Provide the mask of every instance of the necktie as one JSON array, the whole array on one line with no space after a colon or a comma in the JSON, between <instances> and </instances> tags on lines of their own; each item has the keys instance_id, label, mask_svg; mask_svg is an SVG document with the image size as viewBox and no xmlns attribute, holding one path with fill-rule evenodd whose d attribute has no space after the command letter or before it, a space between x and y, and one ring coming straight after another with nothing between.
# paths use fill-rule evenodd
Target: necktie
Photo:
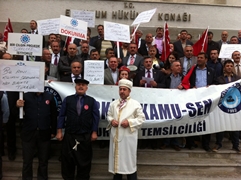
<instances>
[{"instance_id":1,"label":"necktie","mask_svg":"<svg viewBox=\"0 0 241 180\"><path fill-rule=\"evenodd\" d=\"M32 34L35 34L35 32L36 31L32 30Z\"/></svg>"},{"instance_id":2,"label":"necktie","mask_svg":"<svg viewBox=\"0 0 241 180\"><path fill-rule=\"evenodd\" d=\"M236 71L238 76L241 76L240 72L239 65L236 65L237 69L237 71Z\"/></svg>"},{"instance_id":3,"label":"necktie","mask_svg":"<svg viewBox=\"0 0 241 180\"><path fill-rule=\"evenodd\" d=\"M58 58L56 57L58 57L56 53L55 56L54 65L58 65Z\"/></svg>"},{"instance_id":4,"label":"necktie","mask_svg":"<svg viewBox=\"0 0 241 180\"><path fill-rule=\"evenodd\" d=\"M147 78L151 78L150 70L148 70L147 73ZM150 86L152 85L147 83L147 87L152 87Z\"/></svg>"},{"instance_id":5,"label":"necktie","mask_svg":"<svg viewBox=\"0 0 241 180\"><path fill-rule=\"evenodd\" d=\"M119 110L122 109L123 106L125 105L126 101L125 99L120 101Z\"/></svg>"},{"instance_id":6,"label":"necktie","mask_svg":"<svg viewBox=\"0 0 241 180\"><path fill-rule=\"evenodd\" d=\"M82 114L81 113L81 100L82 96L79 96L78 98L76 107L78 115Z\"/></svg>"},{"instance_id":7,"label":"necktie","mask_svg":"<svg viewBox=\"0 0 241 180\"><path fill-rule=\"evenodd\" d=\"M187 72L191 67L191 59L187 59L188 62L187 67Z\"/></svg>"},{"instance_id":8,"label":"necktie","mask_svg":"<svg viewBox=\"0 0 241 180\"><path fill-rule=\"evenodd\" d=\"M135 60L134 56L131 56L130 63L129 65L133 65Z\"/></svg>"}]
</instances>

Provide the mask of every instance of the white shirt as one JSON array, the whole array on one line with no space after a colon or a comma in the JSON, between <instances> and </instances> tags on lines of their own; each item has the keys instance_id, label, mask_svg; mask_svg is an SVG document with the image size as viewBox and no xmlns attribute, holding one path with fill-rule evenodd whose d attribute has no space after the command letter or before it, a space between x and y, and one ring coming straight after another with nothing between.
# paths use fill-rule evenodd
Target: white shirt
<instances>
[{"instance_id":1,"label":"white shirt","mask_svg":"<svg viewBox=\"0 0 241 180\"><path fill-rule=\"evenodd\" d=\"M116 68L116 71L113 71L111 68L110 70L114 83L116 84L118 77L118 72Z\"/></svg>"},{"instance_id":2,"label":"white shirt","mask_svg":"<svg viewBox=\"0 0 241 180\"><path fill-rule=\"evenodd\" d=\"M73 84L74 82L74 81L76 78L74 74L72 72L71 75ZM81 79L81 73L77 78L77 79Z\"/></svg>"},{"instance_id":3,"label":"white shirt","mask_svg":"<svg viewBox=\"0 0 241 180\"><path fill-rule=\"evenodd\" d=\"M132 55L130 55L128 59L127 65L130 65L130 63ZM136 55L136 54L132 56L134 56L134 61L135 63Z\"/></svg>"},{"instance_id":4,"label":"white shirt","mask_svg":"<svg viewBox=\"0 0 241 180\"><path fill-rule=\"evenodd\" d=\"M55 54L53 52L51 60L51 64L54 64L55 60ZM59 63L60 53L58 53L57 56L57 65Z\"/></svg>"}]
</instances>

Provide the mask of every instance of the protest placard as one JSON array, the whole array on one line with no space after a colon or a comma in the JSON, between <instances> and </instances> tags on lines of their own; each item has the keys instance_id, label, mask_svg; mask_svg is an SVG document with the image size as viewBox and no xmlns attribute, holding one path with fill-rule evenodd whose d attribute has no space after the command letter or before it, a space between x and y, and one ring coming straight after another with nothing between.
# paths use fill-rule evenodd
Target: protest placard
<instances>
[{"instance_id":1,"label":"protest placard","mask_svg":"<svg viewBox=\"0 0 241 180\"><path fill-rule=\"evenodd\" d=\"M84 78L90 82L90 84L104 84L104 61L96 60L88 60L84 61Z\"/></svg>"},{"instance_id":2,"label":"protest placard","mask_svg":"<svg viewBox=\"0 0 241 180\"><path fill-rule=\"evenodd\" d=\"M75 19L73 18L61 15L60 18L60 23L59 34L66 35L64 36L69 36L75 38L82 39L86 40L87 38L87 25L88 23L84 21Z\"/></svg>"},{"instance_id":3,"label":"protest placard","mask_svg":"<svg viewBox=\"0 0 241 180\"><path fill-rule=\"evenodd\" d=\"M37 21L38 27L38 34L44 35L48 35L52 33L57 34L59 33L59 27L60 19L58 18L55 18L51 19L41 20Z\"/></svg>"},{"instance_id":4,"label":"protest placard","mask_svg":"<svg viewBox=\"0 0 241 180\"><path fill-rule=\"evenodd\" d=\"M0 91L13 91L34 92L43 92L44 90L44 74L45 66L44 62L17 61L15 60L7 61L9 60L0 60Z\"/></svg>"},{"instance_id":5,"label":"protest placard","mask_svg":"<svg viewBox=\"0 0 241 180\"><path fill-rule=\"evenodd\" d=\"M219 58L227 58L231 59L232 58L232 54L234 51L238 51L241 52L241 44L223 44L220 51L219 56Z\"/></svg>"},{"instance_id":6,"label":"protest placard","mask_svg":"<svg viewBox=\"0 0 241 180\"><path fill-rule=\"evenodd\" d=\"M71 17L76 19L84 21L88 23L88 27L95 27L95 11L91 11L77 10L72 10L71 8Z\"/></svg>"},{"instance_id":7,"label":"protest placard","mask_svg":"<svg viewBox=\"0 0 241 180\"><path fill-rule=\"evenodd\" d=\"M116 23L104 21L104 27L105 31L104 32L104 36L105 40L115 41L122 42L130 43L130 33L129 26L127 25Z\"/></svg>"},{"instance_id":8,"label":"protest placard","mask_svg":"<svg viewBox=\"0 0 241 180\"><path fill-rule=\"evenodd\" d=\"M155 13L156 12L156 8L154 9L142 12L138 15L132 24L132 26L137 24L146 23L150 21L152 17Z\"/></svg>"},{"instance_id":9,"label":"protest placard","mask_svg":"<svg viewBox=\"0 0 241 180\"><path fill-rule=\"evenodd\" d=\"M9 33L8 36L8 50L7 52L13 55L21 55L38 56L42 56L42 39L43 39L42 35L36 34L31 34L13 33Z\"/></svg>"}]
</instances>

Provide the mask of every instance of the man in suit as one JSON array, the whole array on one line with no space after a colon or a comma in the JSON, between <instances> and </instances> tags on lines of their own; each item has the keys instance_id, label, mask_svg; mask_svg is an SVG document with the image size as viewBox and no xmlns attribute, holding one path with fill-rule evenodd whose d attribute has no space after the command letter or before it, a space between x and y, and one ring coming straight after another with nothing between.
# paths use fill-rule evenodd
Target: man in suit
<instances>
[{"instance_id":1,"label":"man in suit","mask_svg":"<svg viewBox=\"0 0 241 180\"><path fill-rule=\"evenodd\" d=\"M129 49L129 54L131 55L124 57L126 58L123 58L122 64L126 66L133 65L135 65L137 67L137 71L143 70L144 69L143 64L143 57L138 55L137 54L138 48L137 50L137 45L134 43L130 43L129 46L128 51Z\"/></svg>"},{"instance_id":2,"label":"man in suit","mask_svg":"<svg viewBox=\"0 0 241 180\"><path fill-rule=\"evenodd\" d=\"M197 64L194 69L191 75L189 80L190 82L190 88L194 88L207 87L210 85L217 84L216 75L214 69L210 68L211 67L206 66L207 60L207 56L204 52L200 52L197 57ZM204 150L210 153L211 149L209 146L211 135L209 134L202 136L202 145ZM187 147L192 148L193 145L194 147L194 137L190 137L186 138L187 142Z\"/></svg>"},{"instance_id":3,"label":"man in suit","mask_svg":"<svg viewBox=\"0 0 241 180\"><path fill-rule=\"evenodd\" d=\"M44 92L42 93L38 92L36 93L34 92L24 93L23 99L17 100L16 105L18 107L24 107L25 117L23 120L21 137L22 139L23 163L22 174L22 180L28 180L33 179L33 167L32 167L34 155L37 149L38 152L38 159L39 163L38 166L37 179L48 179L48 159L50 155L50 139L55 137L56 133L57 117L57 109L55 101L53 95L48 92Z\"/></svg>"},{"instance_id":4,"label":"man in suit","mask_svg":"<svg viewBox=\"0 0 241 180\"><path fill-rule=\"evenodd\" d=\"M134 84L132 85L140 87L159 88L164 88L165 86L165 76L161 71L154 69L152 69L153 60L149 56L145 56L147 57L144 57L144 63L143 61L144 67L144 69L138 72L136 76L135 75ZM154 78L148 83L144 78L143 80L143 76L145 78Z\"/></svg>"},{"instance_id":5,"label":"man in suit","mask_svg":"<svg viewBox=\"0 0 241 180\"><path fill-rule=\"evenodd\" d=\"M72 61L75 60L79 60L77 61L81 62L81 58L75 54L77 54L77 46L74 44L70 44L68 47L67 53L68 52L67 56L62 56L59 61L58 66L58 72L60 77L60 81L62 81L62 80L65 76L69 76L71 73L71 68L70 66Z\"/></svg>"},{"instance_id":6,"label":"man in suit","mask_svg":"<svg viewBox=\"0 0 241 180\"><path fill-rule=\"evenodd\" d=\"M228 37L228 32L226 31L222 31L221 36L221 40L218 41L219 47L220 51L221 49L222 44L229 44Z\"/></svg>"},{"instance_id":7,"label":"man in suit","mask_svg":"<svg viewBox=\"0 0 241 180\"><path fill-rule=\"evenodd\" d=\"M63 82L73 82L73 84L75 79L80 79L84 76L81 75L82 71L82 66L81 62L77 60L73 60L71 63L71 74L68 75L70 76L65 76L60 80Z\"/></svg>"},{"instance_id":8,"label":"man in suit","mask_svg":"<svg viewBox=\"0 0 241 180\"><path fill-rule=\"evenodd\" d=\"M194 55L193 57L193 47L191 45L187 45L184 49L184 54L185 56L181 58L180 59L182 70L184 77L186 74L193 65L197 63L197 59Z\"/></svg>"},{"instance_id":9,"label":"man in suit","mask_svg":"<svg viewBox=\"0 0 241 180\"><path fill-rule=\"evenodd\" d=\"M116 57L110 57L108 63L108 68L105 69L104 74L104 84L107 85L115 85L118 79L118 70L117 65L118 67L118 62Z\"/></svg>"},{"instance_id":10,"label":"man in suit","mask_svg":"<svg viewBox=\"0 0 241 180\"><path fill-rule=\"evenodd\" d=\"M105 65L104 64L105 68L106 70L109 66L109 60L111 57L115 57L114 49L112 48L107 48L105 52L106 56Z\"/></svg>"},{"instance_id":11,"label":"man in suit","mask_svg":"<svg viewBox=\"0 0 241 180\"><path fill-rule=\"evenodd\" d=\"M234 61L234 63L233 72L237 75L241 77L241 66L240 59L241 55L240 57L240 52L238 51L234 51L232 54L232 58Z\"/></svg>"},{"instance_id":12,"label":"man in suit","mask_svg":"<svg viewBox=\"0 0 241 180\"><path fill-rule=\"evenodd\" d=\"M138 50L138 53L143 56L148 56L148 52L150 47L152 46L153 36L151 33L148 33L147 35L146 33L145 42L144 44L143 42ZM159 52L157 48L156 49L157 53L156 54L156 58L159 59Z\"/></svg>"},{"instance_id":13,"label":"man in suit","mask_svg":"<svg viewBox=\"0 0 241 180\"><path fill-rule=\"evenodd\" d=\"M188 45L193 45L193 43L191 41L187 40L187 34L188 34L186 30L182 30L180 33L180 39L178 41L174 42L174 49L178 54L179 57L184 57L184 48Z\"/></svg>"},{"instance_id":14,"label":"man in suit","mask_svg":"<svg viewBox=\"0 0 241 180\"><path fill-rule=\"evenodd\" d=\"M241 77L233 73L234 63L232 60L228 59L229 60L224 61L223 71L224 71L223 75L217 78L218 85L219 84L226 84L239 80ZM231 134L232 146L233 146L232 149L239 153L241 152L240 148L239 147L239 131L233 131L229 133ZM222 141L224 136L224 132L218 132L220 133L216 133L216 139L215 146L212 150L215 152L217 152L222 146Z\"/></svg>"},{"instance_id":15,"label":"man in suit","mask_svg":"<svg viewBox=\"0 0 241 180\"><path fill-rule=\"evenodd\" d=\"M30 23L30 29L32 29L28 32L31 34L38 34L37 26L37 22L35 20L31 20ZM43 49L45 46L45 38L43 35L43 40L42 45Z\"/></svg>"}]
</instances>

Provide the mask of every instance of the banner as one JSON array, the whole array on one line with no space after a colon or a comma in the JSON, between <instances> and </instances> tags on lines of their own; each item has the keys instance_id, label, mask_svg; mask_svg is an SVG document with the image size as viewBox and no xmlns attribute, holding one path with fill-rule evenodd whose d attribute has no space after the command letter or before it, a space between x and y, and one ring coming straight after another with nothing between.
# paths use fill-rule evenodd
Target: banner
<instances>
[{"instance_id":1,"label":"banner","mask_svg":"<svg viewBox=\"0 0 241 180\"><path fill-rule=\"evenodd\" d=\"M53 18L55 19L51 19L41 20L37 21L38 27L38 34L44 35L48 35L52 33L57 34L59 33L59 30L60 18Z\"/></svg>"},{"instance_id":2,"label":"banner","mask_svg":"<svg viewBox=\"0 0 241 180\"><path fill-rule=\"evenodd\" d=\"M104 21L104 27L105 31L104 32L104 36L105 40L115 41L119 42L123 42L130 43L130 33L129 26L127 25L121 24L110 22Z\"/></svg>"},{"instance_id":3,"label":"banner","mask_svg":"<svg viewBox=\"0 0 241 180\"><path fill-rule=\"evenodd\" d=\"M95 11L91 11L77 10L72 10L71 8L71 17L84 21L88 23L88 27L95 27Z\"/></svg>"},{"instance_id":4,"label":"banner","mask_svg":"<svg viewBox=\"0 0 241 180\"><path fill-rule=\"evenodd\" d=\"M80 20L79 20L65 16L61 15L60 18L60 23L59 34L75 38L82 39L86 40L87 38L87 22Z\"/></svg>"},{"instance_id":5,"label":"banner","mask_svg":"<svg viewBox=\"0 0 241 180\"><path fill-rule=\"evenodd\" d=\"M43 36L41 35L35 34L9 33L8 36L8 50L7 52L13 55L21 55L38 56L42 56L42 42Z\"/></svg>"},{"instance_id":6,"label":"banner","mask_svg":"<svg viewBox=\"0 0 241 180\"><path fill-rule=\"evenodd\" d=\"M0 90L3 91L10 91L37 92L43 92L44 90L44 78L45 66L44 62L19 61L15 60L0 60Z\"/></svg>"},{"instance_id":7,"label":"banner","mask_svg":"<svg viewBox=\"0 0 241 180\"><path fill-rule=\"evenodd\" d=\"M146 120L139 131L139 138L141 139L193 136L219 132L224 131L230 131L241 130L241 80L236 82L224 85L212 85L212 86L195 89L184 90L172 89L165 89L145 88L133 87L131 91L131 97L141 103ZM119 98L119 90L118 86L97 85L89 85L87 94L93 97L97 100L99 108L101 120L100 120L98 133L99 139L108 139L109 132L106 130L107 122L106 117L109 106L112 101ZM54 94L57 98L59 110L64 97L75 93L74 85L73 83L53 82L52 82L44 89Z\"/></svg>"}]
</instances>

